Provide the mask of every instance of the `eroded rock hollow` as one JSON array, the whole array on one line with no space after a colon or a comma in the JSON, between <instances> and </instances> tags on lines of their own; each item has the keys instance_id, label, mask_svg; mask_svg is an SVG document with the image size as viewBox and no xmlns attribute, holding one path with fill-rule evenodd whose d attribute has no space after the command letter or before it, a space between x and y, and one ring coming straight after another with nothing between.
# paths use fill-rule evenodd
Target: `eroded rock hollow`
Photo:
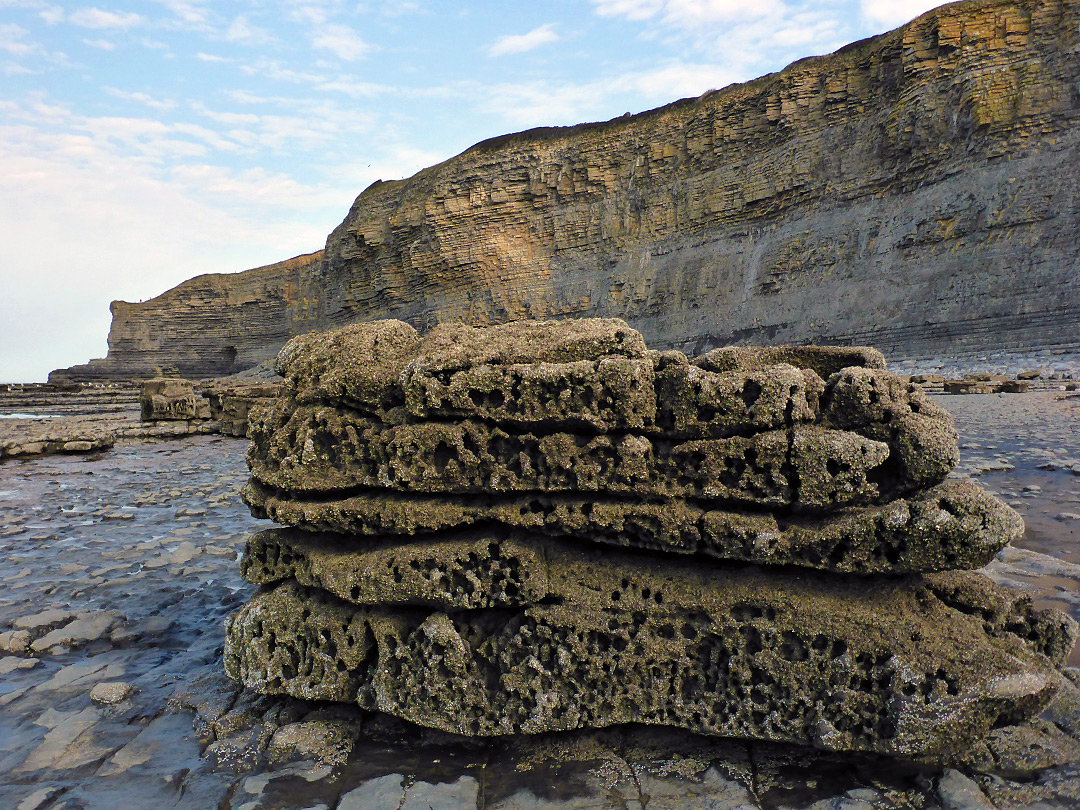
<instances>
[{"instance_id":1,"label":"eroded rock hollow","mask_svg":"<svg viewBox=\"0 0 1080 810\"><path fill-rule=\"evenodd\" d=\"M272 406L252 412L247 501L254 513L287 525L249 538L242 573L262 589L228 623L225 662L228 675L261 692L351 703L466 736L534 733L634 722L676 726L703 733L784 741L838 751L871 751L933 762L954 761L993 730L1037 715L1052 697L1077 632L1073 621L972 573L1024 530L1012 509L970 483L945 480L958 455L949 416L887 370L875 350L837 348L721 349L692 361L677 352L653 352L623 321L594 319L488 327L443 326L421 336L403 322L385 321L294 339L278 356L286 391Z\"/></svg>"}]
</instances>

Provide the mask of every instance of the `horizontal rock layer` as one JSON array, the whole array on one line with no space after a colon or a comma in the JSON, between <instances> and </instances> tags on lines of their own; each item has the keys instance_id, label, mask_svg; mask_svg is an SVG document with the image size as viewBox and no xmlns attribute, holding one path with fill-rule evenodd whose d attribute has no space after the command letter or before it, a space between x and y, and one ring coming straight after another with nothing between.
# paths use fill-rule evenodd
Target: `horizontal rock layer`
<instances>
[{"instance_id":1,"label":"horizontal rock layer","mask_svg":"<svg viewBox=\"0 0 1080 810\"><path fill-rule=\"evenodd\" d=\"M896 573L981 567L1024 532L1021 517L1003 503L969 482L947 481L927 491L877 507L843 510L822 518L710 510L682 500L653 503L636 500L597 499L573 495L473 496L462 498L375 493L323 500L301 500L281 495L249 482L243 496L255 515L312 531L354 535L340 540L339 548L360 550L383 538L423 536L449 529L493 525L587 542L772 565L796 565L841 572L864 573Z\"/></svg>"},{"instance_id":2,"label":"horizontal rock layer","mask_svg":"<svg viewBox=\"0 0 1080 810\"><path fill-rule=\"evenodd\" d=\"M542 604L556 604L600 611L690 612L708 606L713 590L772 576L769 569L718 566L679 558L620 552L584 546L566 537L556 539L501 529L480 528L407 540L385 540L358 547L352 538L290 529L270 529L249 537L241 563L242 575L256 586L292 580L358 605L423 605L451 611L490 608L521 608ZM949 608L981 619L984 632L997 639L1013 636L1060 667L1076 643L1077 623L1055 609L1036 609L1030 596L998 585L980 573L949 570L927 576L923 582ZM841 588L831 575L802 575L823 592L833 590L842 594L866 580L850 580ZM787 573L776 578L782 586L793 576Z\"/></svg>"},{"instance_id":3,"label":"horizontal rock layer","mask_svg":"<svg viewBox=\"0 0 1080 810\"><path fill-rule=\"evenodd\" d=\"M736 437L678 443L631 434L513 433L476 421L389 425L335 409L301 407L287 414L276 408L255 413L250 430L253 445L248 457L253 479L262 485L300 494L321 494L379 488L407 492L461 494L491 492L589 492L653 498L686 497L726 503L817 509L873 503L886 495L913 489L917 482L903 479L886 480L884 467L890 447L850 432L806 426Z\"/></svg>"},{"instance_id":4,"label":"horizontal rock layer","mask_svg":"<svg viewBox=\"0 0 1080 810\"><path fill-rule=\"evenodd\" d=\"M988 635L979 619L949 608L917 580L851 580L824 585L807 577L745 570L702 582L692 611L658 605L652 590L650 610L597 610L574 604L448 613L421 608L360 607L289 581L258 595L228 621L225 664L230 676L263 693L285 693L308 699L347 701L443 730L472 735L531 733L630 722L677 725L699 732L794 742L832 750L868 750L933 761L954 755L987 734L995 724L1014 722L1038 713L1052 697L1056 677L1049 663L1016 635Z\"/></svg>"},{"instance_id":5,"label":"horizontal rock layer","mask_svg":"<svg viewBox=\"0 0 1080 810\"><path fill-rule=\"evenodd\" d=\"M447 321L485 324L517 319L594 314L624 318L654 346L697 354L734 342L873 344L895 358L1018 349L1080 349L1074 325L1080 310L1077 179L1080 101L1079 0L975 0L934 9L903 27L747 83L605 123L536 130L492 139L406 180L375 183L360 195L321 253L292 260L294 266L193 280L145 304L115 303L109 358L56 376L129 375L135 370L171 365L184 376L223 373L269 357L291 334L391 316L424 327Z\"/></svg>"},{"instance_id":6,"label":"horizontal rock layer","mask_svg":"<svg viewBox=\"0 0 1080 810\"><path fill-rule=\"evenodd\" d=\"M820 510L877 502L940 482L957 461L956 433L948 416L916 387L885 371L883 358L874 351L791 346L782 350L743 349L713 352L692 364L680 352L648 352L640 335L620 320L585 319L556 322L523 322L480 329L463 326L436 328L422 338L401 321L374 322L292 340L277 359L289 394L252 420L250 463L253 480L262 486L303 495L382 489L423 493L593 492L655 499L677 497L756 506ZM826 371L847 361L866 365L841 367L824 381L811 367Z\"/></svg>"}]
</instances>

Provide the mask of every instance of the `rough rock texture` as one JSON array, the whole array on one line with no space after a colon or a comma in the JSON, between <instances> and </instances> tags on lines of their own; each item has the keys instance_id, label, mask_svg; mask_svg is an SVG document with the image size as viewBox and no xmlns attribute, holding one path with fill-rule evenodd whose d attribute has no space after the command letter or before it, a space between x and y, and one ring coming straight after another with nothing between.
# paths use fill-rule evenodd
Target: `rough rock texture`
<instances>
[{"instance_id":1,"label":"rough rock texture","mask_svg":"<svg viewBox=\"0 0 1080 810\"><path fill-rule=\"evenodd\" d=\"M535 606L519 611L448 613L419 608L359 607L288 582L256 597L228 622L226 672L260 691L323 700L352 701L448 731L473 735L527 733L629 722L678 725L702 732L796 742L830 750L868 750L934 761L985 736L995 724L1036 715L1053 696L1054 672L1046 659L1031 652L1020 638L988 636L978 620L946 607L916 581L887 580L820 583L789 575L744 568L711 577L701 575L671 580L649 573L648 566L623 572L614 566L597 577L641 589L641 599L652 600L648 610L605 610L578 604ZM657 606L660 584L689 589L683 599Z\"/></svg>"},{"instance_id":2,"label":"rough rock texture","mask_svg":"<svg viewBox=\"0 0 1080 810\"><path fill-rule=\"evenodd\" d=\"M558 322L520 322L487 328L442 327L421 338L400 321L377 322L294 339L283 350L277 364L289 392L252 422L252 479L265 487L302 494L353 492L365 488L448 493L577 491L659 498L688 497L720 502L818 510L873 503L939 483L957 462L956 434L946 414L928 401L919 387L883 371L883 358L871 350L834 350L813 347L710 355L694 366L679 352L647 352L640 335L619 319L583 319ZM804 363L826 370L847 359L860 364L832 374L826 382Z\"/></svg>"},{"instance_id":3,"label":"rough rock texture","mask_svg":"<svg viewBox=\"0 0 1080 810\"><path fill-rule=\"evenodd\" d=\"M250 415L253 408L271 405L275 398L280 395L282 387L279 383L263 382L226 385L213 385L202 392L209 402L210 418L217 420L220 425L220 432L230 436L247 437Z\"/></svg>"},{"instance_id":4,"label":"rough rock texture","mask_svg":"<svg viewBox=\"0 0 1080 810\"><path fill-rule=\"evenodd\" d=\"M698 564L679 556L643 556L596 547L564 534L555 539L517 530L481 527L416 537L403 544L400 538L381 538L360 543L353 537L288 529L267 530L249 538L240 567L245 578L258 586L291 578L307 586L317 587L358 604L422 603L446 609L523 606L553 600L600 609L650 609L659 604L660 578L667 580L663 599L667 607L693 608L702 578L725 578L730 569L707 566L708 576L694 570ZM992 636L1011 631L1039 645L1037 650L1060 664L1072 646L1068 622L1057 613L1035 610L1030 601L979 576L952 572L938 575L927 580L941 599L959 611L980 615ZM642 581L629 592L616 582L634 569ZM654 596L642 603L637 594L643 587ZM888 572L901 574L905 568L896 564ZM776 554L770 562L789 562Z\"/></svg>"},{"instance_id":5,"label":"rough rock texture","mask_svg":"<svg viewBox=\"0 0 1080 810\"><path fill-rule=\"evenodd\" d=\"M266 357L296 332L391 316L424 328L446 320L485 324L515 319L589 314L624 318L654 346L698 354L731 342L873 344L896 359L1014 348L1080 348L1074 326L1080 306L1077 179L1080 100L1080 0L979 0L943 6L895 30L753 81L605 123L533 130L488 140L407 180L375 183L359 196L320 254L299 258L289 272L260 270L195 280L142 305L115 303L109 359L89 369L121 374L156 365L175 365L186 375L220 373ZM228 308L232 296L246 305Z\"/></svg>"},{"instance_id":6,"label":"rough rock texture","mask_svg":"<svg viewBox=\"0 0 1080 810\"><path fill-rule=\"evenodd\" d=\"M1002 547L1022 536L1023 521L1012 509L970 482L948 481L908 499L898 499L878 507L842 510L823 518L709 510L690 502L674 500L658 503L567 496L477 497L453 499L442 496L410 496L377 492L330 500L303 500L277 495L252 482L245 487L244 498L256 516L312 531L354 535L352 547L363 548L378 536L411 536L488 524L611 545L774 565L797 565L841 572L877 573L979 568L989 562Z\"/></svg>"},{"instance_id":7,"label":"rough rock texture","mask_svg":"<svg viewBox=\"0 0 1080 810\"><path fill-rule=\"evenodd\" d=\"M741 349L708 353L693 365L680 351L649 352L637 331L617 319L441 327L422 337L397 320L293 339L278 358L286 389L276 403L252 416L247 499L255 513L300 526L251 537L240 566L245 577L263 589L228 622L225 659L228 676L261 693L359 704L440 730L476 736L547 732L634 722L849 751L871 751L942 764L980 756L991 731L1026 723L1051 702L1077 634L1075 621L958 568L982 565L1024 530L1017 513L971 483L943 480L957 460L957 435L947 414L931 404L916 385L889 373L876 351L821 348ZM1066 750L1050 734L1026 727L1045 762ZM1019 751L1025 737L1001 739Z\"/></svg>"},{"instance_id":8,"label":"rough rock texture","mask_svg":"<svg viewBox=\"0 0 1080 810\"><path fill-rule=\"evenodd\" d=\"M252 475L259 484L298 493L330 493L383 487L397 491L459 494L490 492L589 492L640 496L645 498L690 497L719 502L821 509L872 503L885 495L913 489L915 482L902 479L879 488L874 474L891 454L888 446L849 432L809 426L737 437L680 443L628 434L511 433L478 421L389 425L327 408L302 407L282 413L276 406L271 416L284 418L253 423Z\"/></svg>"},{"instance_id":9,"label":"rough rock texture","mask_svg":"<svg viewBox=\"0 0 1080 810\"><path fill-rule=\"evenodd\" d=\"M186 380L174 378L155 378L144 382L139 395L140 417L142 421L182 421L210 418L210 403L200 394L196 394L192 383Z\"/></svg>"}]
</instances>

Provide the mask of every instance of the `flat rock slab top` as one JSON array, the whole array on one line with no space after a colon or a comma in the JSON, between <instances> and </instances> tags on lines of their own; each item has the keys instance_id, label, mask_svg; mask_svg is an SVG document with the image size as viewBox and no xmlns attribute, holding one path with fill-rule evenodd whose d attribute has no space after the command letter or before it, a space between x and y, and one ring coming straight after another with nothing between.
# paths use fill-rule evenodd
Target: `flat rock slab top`
<instances>
[{"instance_id":1,"label":"flat rock slab top","mask_svg":"<svg viewBox=\"0 0 1080 810\"><path fill-rule=\"evenodd\" d=\"M418 607L360 607L290 581L257 595L227 622L226 673L257 691L310 699L352 702L437 729L475 736L544 732L631 722L679 726L695 732L799 743L829 750L872 751L929 761L952 757L984 737L1005 717L1011 722L1039 713L1052 698L1058 676L1051 663L1015 635L989 635L979 619L945 605L918 579L848 581L824 586L805 578L747 571L739 578L709 583L696 609L595 610L576 605L540 605L521 610L435 611Z\"/></svg>"},{"instance_id":2,"label":"flat rock slab top","mask_svg":"<svg viewBox=\"0 0 1080 810\"><path fill-rule=\"evenodd\" d=\"M538 532L576 542L656 550L671 554L694 554L766 565L794 565L850 573L897 573L978 568L988 563L1000 549L1023 536L1024 523L1013 509L970 482L948 480L933 488L880 506L842 510L825 517L721 511L678 499L655 504L640 500L542 495L463 497L377 493L327 499L302 500L283 495L250 481L242 496L256 516L316 532L331 532L354 537L339 539L342 548L362 548L381 539L404 538L472 526L497 524L508 529Z\"/></svg>"}]
</instances>

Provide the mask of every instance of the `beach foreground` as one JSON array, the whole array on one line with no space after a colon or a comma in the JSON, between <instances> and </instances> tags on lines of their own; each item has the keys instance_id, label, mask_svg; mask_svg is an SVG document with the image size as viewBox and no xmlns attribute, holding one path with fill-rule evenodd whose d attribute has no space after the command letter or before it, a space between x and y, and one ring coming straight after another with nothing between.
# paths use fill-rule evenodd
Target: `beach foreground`
<instances>
[{"instance_id":1,"label":"beach foreground","mask_svg":"<svg viewBox=\"0 0 1080 810\"><path fill-rule=\"evenodd\" d=\"M0 545L5 557L0 578L0 806L17 808L175 807L198 808L608 808L823 808L1075 806L1080 800L1080 703L1069 686L1020 750L997 750L995 761L937 773L878 758L825 755L802 749L704 737L640 726L483 742L441 734L352 709L244 693L223 675L221 660L224 618L255 591L240 578L237 560L247 534L270 524L252 519L239 500L247 442L219 436L193 436L173 441L133 441L103 452L9 461L0 466ZM961 435L962 459L953 476L974 478L1018 509L1028 523L1025 538L984 569L991 577L1031 592L1039 605L1060 607L1080 619L1080 399L1043 390L1030 394L934 397L953 414Z\"/></svg>"}]
</instances>

